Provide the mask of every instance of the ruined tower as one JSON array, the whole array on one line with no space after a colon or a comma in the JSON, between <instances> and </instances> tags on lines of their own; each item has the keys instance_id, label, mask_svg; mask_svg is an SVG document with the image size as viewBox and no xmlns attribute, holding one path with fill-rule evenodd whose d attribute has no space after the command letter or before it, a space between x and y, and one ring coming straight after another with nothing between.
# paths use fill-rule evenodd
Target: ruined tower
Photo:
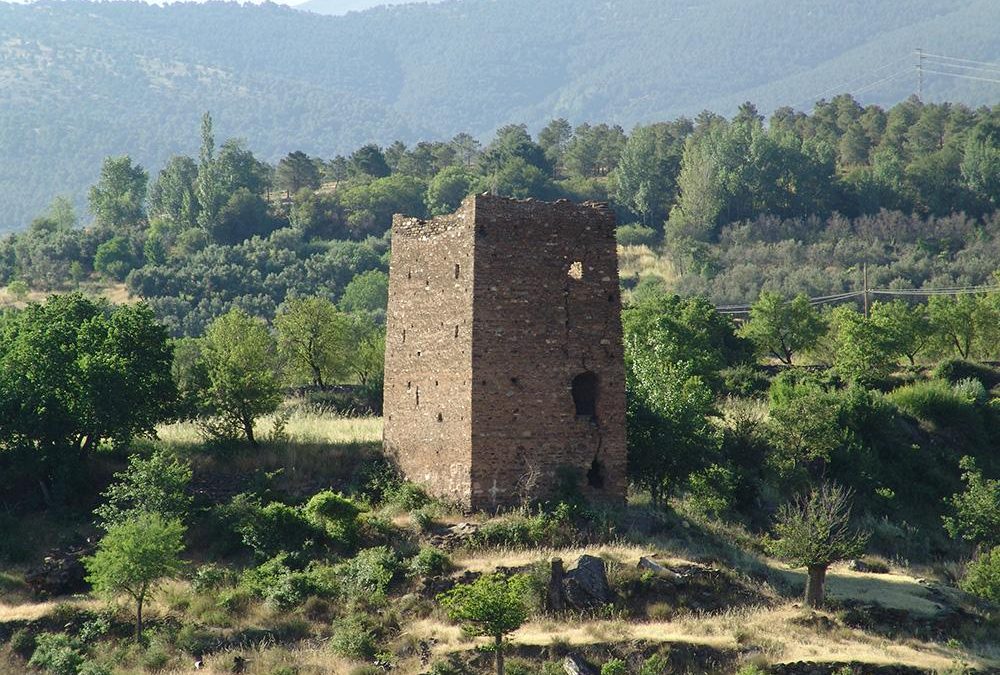
<instances>
[{"instance_id":1,"label":"ruined tower","mask_svg":"<svg viewBox=\"0 0 1000 675\"><path fill-rule=\"evenodd\" d=\"M409 479L425 486L432 494L477 509L491 509L551 495L560 481L575 476L584 495L616 501L625 500L625 389L614 215L605 204L525 201L482 195L467 198L456 213L427 221L396 216L393 222L386 346L384 412L386 449Z\"/></svg>"}]
</instances>

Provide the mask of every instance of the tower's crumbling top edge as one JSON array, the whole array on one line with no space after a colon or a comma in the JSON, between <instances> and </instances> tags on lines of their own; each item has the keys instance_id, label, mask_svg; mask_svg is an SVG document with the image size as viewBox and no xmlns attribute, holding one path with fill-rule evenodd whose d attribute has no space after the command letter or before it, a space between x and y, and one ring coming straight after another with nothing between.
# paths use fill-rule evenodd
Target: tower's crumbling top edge
<instances>
[{"instance_id":1,"label":"tower's crumbling top edge","mask_svg":"<svg viewBox=\"0 0 1000 675\"><path fill-rule=\"evenodd\" d=\"M397 214L393 219L393 234L411 237L431 237L467 227L473 224L479 211L490 213L508 212L512 214L529 212L558 212L565 215L574 213L582 217L592 217L596 214L613 220L614 215L608 203L597 201L574 202L568 199L560 199L553 201L536 200L532 198L519 199L487 194L469 195L454 213L425 219Z\"/></svg>"}]
</instances>

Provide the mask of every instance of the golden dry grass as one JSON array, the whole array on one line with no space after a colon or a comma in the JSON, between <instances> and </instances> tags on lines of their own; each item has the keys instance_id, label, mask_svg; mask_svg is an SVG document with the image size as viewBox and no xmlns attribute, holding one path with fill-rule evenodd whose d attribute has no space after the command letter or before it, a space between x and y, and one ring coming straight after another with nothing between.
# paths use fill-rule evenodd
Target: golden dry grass
<instances>
[{"instance_id":1,"label":"golden dry grass","mask_svg":"<svg viewBox=\"0 0 1000 675\"><path fill-rule=\"evenodd\" d=\"M802 661L831 662L856 661L873 664L897 664L944 670L960 660L975 668L994 668L1000 665L997 655L967 650L939 643L912 639L893 641L855 629L837 626L831 630L816 629L806 620L810 615L792 603L774 608L749 607L713 616L691 614L669 621L631 622L619 619L609 620L563 622L552 620L531 621L510 637L515 644L544 646L552 644L586 645L629 642L639 640L655 643L682 643L703 645L719 649L754 649L765 655L772 664ZM410 634L423 639L435 637L437 654L468 650L483 642L470 640L456 627L431 619L411 623Z\"/></svg>"},{"instance_id":2,"label":"golden dry grass","mask_svg":"<svg viewBox=\"0 0 1000 675\"><path fill-rule=\"evenodd\" d=\"M346 445L381 442L383 425L381 417L357 417L347 418L297 409L287 421L284 431L291 443L303 445ZM190 422L180 422L171 424L158 426L157 431L158 438L169 445L192 445L202 443L204 439L197 425ZM262 439L267 439L274 426L274 416L267 416L258 420L255 426L255 432Z\"/></svg>"},{"instance_id":3,"label":"golden dry grass","mask_svg":"<svg viewBox=\"0 0 1000 675\"><path fill-rule=\"evenodd\" d=\"M679 275L674 265L664 256L647 245L619 245L618 249L619 269L621 278L632 278L659 277L670 287L678 281Z\"/></svg>"},{"instance_id":4,"label":"golden dry grass","mask_svg":"<svg viewBox=\"0 0 1000 675\"><path fill-rule=\"evenodd\" d=\"M718 615L688 614L666 621L632 622L623 619L563 622L547 619L530 622L512 636L513 642L529 645L546 645L556 642L581 645L637 640L702 644L718 648L755 647L773 662L817 661L822 662L858 661L875 664L902 664L942 670L961 660L975 667L1000 667L1000 653L987 645L965 649L917 639L891 640L840 625L826 631L801 619L811 615L795 602L787 601L776 606L739 608ZM827 592L830 599L859 601L907 611L919 616L932 616L943 609L932 600L926 587L914 577L898 570L888 574L855 573L840 565L829 570ZM516 567L560 557L570 566L583 552L625 565L635 565L642 555L656 555L657 560L668 565L690 562L669 553L627 543L583 548L484 551L455 556L455 563L463 570L489 572L499 567ZM469 649L475 645L456 628L431 618L411 625L411 633L422 638L436 637L438 650L444 652ZM762 562L793 584L804 584L804 573L769 559Z\"/></svg>"},{"instance_id":5,"label":"golden dry grass","mask_svg":"<svg viewBox=\"0 0 1000 675\"><path fill-rule=\"evenodd\" d=\"M32 602L13 604L0 603L0 623L15 621L33 621L51 614L58 606L67 604L87 610L97 610L102 606L99 600L88 598L79 598L70 601L62 600L58 601Z\"/></svg>"},{"instance_id":6,"label":"golden dry grass","mask_svg":"<svg viewBox=\"0 0 1000 675\"><path fill-rule=\"evenodd\" d=\"M108 284L104 283L84 282L77 290L87 296L104 298L115 304L123 304L136 301L129 293L123 283ZM42 302L51 295L71 292L66 290L50 291L31 289L22 301L17 301L9 292L6 286L1 286L0 291L0 309L11 307L16 308L23 308L28 302Z\"/></svg>"}]
</instances>

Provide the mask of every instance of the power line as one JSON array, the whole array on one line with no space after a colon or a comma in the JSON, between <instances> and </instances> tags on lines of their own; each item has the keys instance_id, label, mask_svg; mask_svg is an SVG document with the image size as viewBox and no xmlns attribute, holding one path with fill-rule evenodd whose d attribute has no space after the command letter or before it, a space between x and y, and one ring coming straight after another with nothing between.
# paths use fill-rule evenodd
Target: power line
<instances>
[{"instance_id":1,"label":"power line","mask_svg":"<svg viewBox=\"0 0 1000 675\"><path fill-rule=\"evenodd\" d=\"M806 103L811 103L830 93L846 90L845 88L853 86L857 83L869 79L872 75L909 59L909 56L903 56L888 62L867 72L863 75L848 80L832 86L818 93L799 103L796 107Z\"/></svg>"},{"instance_id":2,"label":"power line","mask_svg":"<svg viewBox=\"0 0 1000 675\"><path fill-rule=\"evenodd\" d=\"M969 294L979 294L1000 291L1000 284L991 286L969 286L945 288L923 289L870 289L853 291L830 295L810 297L807 298L811 306L818 306L838 302L867 294L885 296L916 296L920 297L941 296L955 296ZM742 305L721 305L716 307L717 313L730 315L749 314L752 304Z\"/></svg>"},{"instance_id":3,"label":"power line","mask_svg":"<svg viewBox=\"0 0 1000 675\"><path fill-rule=\"evenodd\" d=\"M950 56L925 52L924 51L924 56L955 61L977 64L996 68L1000 68L1000 63L991 62Z\"/></svg>"},{"instance_id":4,"label":"power line","mask_svg":"<svg viewBox=\"0 0 1000 675\"><path fill-rule=\"evenodd\" d=\"M911 72L909 69L905 69L864 86L849 92L852 97L866 92L878 87L880 85L902 76L907 75Z\"/></svg>"},{"instance_id":5,"label":"power line","mask_svg":"<svg viewBox=\"0 0 1000 675\"><path fill-rule=\"evenodd\" d=\"M1000 84L1000 79L994 79L948 72L944 71L940 71L924 68L925 72L935 74L943 75L958 78L974 80Z\"/></svg>"},{"instance_id":6,"label":"power line","mask_svg":"<svg viewBox=\"0 0 1000 675\"><path fill-rule=\"evenodd\" d=\"M981 66L971 66L962 64L939 61L935 61L934 59L928 59L932 66L933 65L940 67L970 70L974 72L980 72L1000 74L1000 67L996 68Z\"/></svg>"}]
</instances>

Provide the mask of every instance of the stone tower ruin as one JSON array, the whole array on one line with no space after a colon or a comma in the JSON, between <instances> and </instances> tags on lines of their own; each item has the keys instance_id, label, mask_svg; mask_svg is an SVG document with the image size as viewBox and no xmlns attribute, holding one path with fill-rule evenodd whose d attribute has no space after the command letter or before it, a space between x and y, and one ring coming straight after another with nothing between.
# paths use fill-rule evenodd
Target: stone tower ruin
<instances>
[{"instance_id":1,"label":"stone tower ruin","mask_svg":"<svg viewBox=\"0 0 1000 675\"><path fill-rule=\"evenodd\" d=\"M614 214L604 203L521 201L485 195L467 198L455 213L426 221L398 216L393 221L387 325L384 399L385 447L409 479L425 486L432 494L474 509L492 509L552 495L561 481L575 479L586 496L623 502L626 493L625 390Z\"/></svg>"}]
</instances>

